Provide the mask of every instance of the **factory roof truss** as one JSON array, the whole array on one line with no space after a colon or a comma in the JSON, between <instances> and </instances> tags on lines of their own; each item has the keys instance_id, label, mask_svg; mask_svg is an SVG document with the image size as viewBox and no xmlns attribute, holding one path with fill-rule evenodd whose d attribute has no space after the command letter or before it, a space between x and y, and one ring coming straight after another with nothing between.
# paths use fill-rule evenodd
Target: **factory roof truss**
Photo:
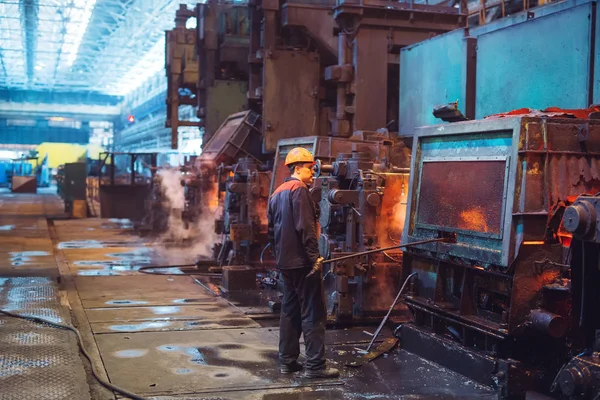
<instances>
[{"instance_id":1,"label":"factory roof truss","mask_svg":"<svg viewBox=\"0 0 600 400\"><path fill-rule=\"evenodd\" d=\"M195 5L195 1L149 0L0 0L0 88L32 90L46 90L76 92L91 91L122 96L137 87L147 78L164 69L164 31L174 26L175 12L181 2Z\"/></svg>"}]
</instances>

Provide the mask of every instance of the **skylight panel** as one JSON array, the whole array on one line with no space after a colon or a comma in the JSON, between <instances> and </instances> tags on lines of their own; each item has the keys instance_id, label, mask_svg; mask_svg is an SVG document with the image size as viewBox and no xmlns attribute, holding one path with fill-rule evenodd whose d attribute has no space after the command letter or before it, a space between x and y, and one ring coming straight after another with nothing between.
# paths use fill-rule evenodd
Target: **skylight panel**
<instances>
[{"instance_id":1,"label":"skylight panel","mask_svg":"<svg viewBox=\"0 0 600 400\"><path fill-rule=\"evenodd\" d=\"M22 43L22 38L18 3L4 3L0 2L0 15L7 18L0 18L0 56L2 59L2 64L0 67L0 75L5 77L4 81L12 83L17 82L22 85L25 81L25 68L23 60L25 56Z\"/></svg>"},{"instance_id":2,"label":"skylight panel","mask_svg":"<svg viewBox=\"0 0 600 400\"><path fill-rule=\"evenodd\" d=\"M150 78L160 71L164 70L165 50L165 38L163 35L138 62L119 80L114 84L110 86L110 91L120 95L124 95L134 90Z\"/></svg>"},{"instance_id":3,"label":"skylight panel","mask_svg":"<svg viewBox=\"0 0 600 400\"><path fill-rule=\"evenodd\" d=\"M66 30L65 39L62 45L61 51L61 67L70 68L76 60L80 45L89 23L96 0L73 0L70 6L63 11L66 18Z\"/></svg>"}]
</instances>

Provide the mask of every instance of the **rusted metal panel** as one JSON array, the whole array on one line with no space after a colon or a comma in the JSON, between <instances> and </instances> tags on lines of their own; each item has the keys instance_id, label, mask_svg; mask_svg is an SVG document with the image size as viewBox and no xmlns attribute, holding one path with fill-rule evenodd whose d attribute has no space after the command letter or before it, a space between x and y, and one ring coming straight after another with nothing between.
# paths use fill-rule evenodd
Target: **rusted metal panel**
<instances>
[{"instance_id":1,"label":"rusted metal panel","mask_svg":"<svg viewBox=\"0 0 600 400\"><path fill-rule=\"evenodd\" d=\"M332 34L337 27L333 15L332 7L336 2L318 0L312 1L301 0L303 1L288 1L282 8L282 26L293 26L302 27L306 29L309 36L316 40L326 48L333 56L337 56L337 38Z\"/></svg>"},{"instance_id":2,"label":"rusted metal panel","mask_svg":"<svg viewBox=\"0 0 600 400\"><path fill-rule=\"evenodd\" d=\"M388 32L384 30L374 31L360 30L353 42L354 68L355 79L354 83L355 103L354 101L355 112L353 116L353 130L373 130L386 127L387 123L387 73L388 67L386 59L380 60L381 55L387 54L388 41L386 39Z\"/></svg>"},{"instance_id":3,"label":"rusted metal panel","mask_svg":"<svg viewBox=\"0 0 600 400\"><path fill-rule=\"evenodd\" d=\"M403 49L400 53L400 113L399 130L401 134L412 135L414 128L442 122L433 117L433 108L438 105L444 104L458 100L460 110L464 115L467 110L466 81L467 43L464 30L459 29Z\"/></svg>"},{"instance_id":4,"label":"rusted metal panel","mask_svg":"<svg viewBox=\"0 0 600 400\"><path fill-rule=\"evenodd\" d=\"M268 77L264 82L264 98L272 100L277 99L277 101L264 101L263 106L263 123L264 137L263 148L265 152L275 152L278 140L288 138L317 134L319 126L319 79L320 75L319 58L317 54L303 51L274 51L270 50L271 54L264 59L264 76Z\"/></svg>"},{"instance_id":5,"label":"rusted metal panel","mask_svg":"<svg viewBox=\"0 0 600 400\"><path fill-rule=\"evenodd\" d=\"M482 118L489 115L523 107L542 109L552 106L567 108L584 108L588 106L590 76L589 67L593 51L590 40L594 17L592 4L585 4L553 14L478 36L477 67L477 85L476 118ZM517 40L513 38L529 38L526 40Z\"/></svg>"},{"instance_id":6,"label":"rusted metal panel","mask_svg":"<svg viewBox=\"0 0 600 400\"><path fill-rule=\"evenodd\" d=\"M213 161L214 165L218 165L224 162L229 165L235 163L240 157L244 157L250 154L260 154L260 118L257 114L250 111L246 111L229 115L207 143L203 147L203 152L199 160Z\"/></svg>"},{"instance_id":7,"label":"rusted metal panel","mask_svg":"<svg viewBox=\"0 0 600 400\"><path fill-rule=\"evenodd\" d=\"M247 82L226 80L215 80L213 84L207 90L207 95L210 100L210 105L206 108L205 129L207 137L211 137L225 120L229 115L241 112L247 109L247 94L248 86Z\"/></svg>"},{"instance_id":8,"label":"rusted metal panel","mask_svg":"<svg viewBox=\"0 0 600 400\"><path fill-rule=\"evenodd\" d=\"M102 218L127 218L136 221L141 221L144 217L146 213L146 199L149 197L152 190L150 186L132 185L107 185L100 186L99 193L101 213Z\"/></svg>"}]
</instances>

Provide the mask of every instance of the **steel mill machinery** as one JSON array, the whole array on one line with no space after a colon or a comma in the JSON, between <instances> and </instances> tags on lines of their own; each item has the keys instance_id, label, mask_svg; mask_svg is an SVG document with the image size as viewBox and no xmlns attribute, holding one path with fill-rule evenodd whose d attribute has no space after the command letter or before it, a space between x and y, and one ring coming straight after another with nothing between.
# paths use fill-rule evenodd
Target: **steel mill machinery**
<instances>
[{"instance_id":1,"label":"steel mill machinery","mask_svg":"<svg viewBox=\"0 0 600 400\"><path fill-rule=\"evenodd\" d=\"M251 25L250 44L249 107L262 116L263 148L265 152L275 152L278 140L303 136L326 136L349 137L359 131L373 131L385 127L397 132L399 89L399 51L402 47L463 26L466 21L465 15L456 7L407 3L383 2L371 0L347 1L296 1L254 0L248 3Z\"/></svg>"},{"instance_id":2,"label":"steel mill machinery","mask_svg":"<svg viewBox=\"0 0 600 400\"><path fill-rule=\"evenodd\" d=\"M365 1L358 3L320 1L293 2L253 1L248 4L251 25L250 38L250 68L248 98L249 108L259 115L262 151L260 155L248 149L243 149L264 162L271 161L278 142L283 139L316 136L351 137L362 139L374 135L377 129L394 126L398 110L398 90L387 87L397 87L399 48L463 25L463 15L454 7L414 5L411 12L408 4L387 3L384 9L380 3ZM234 210L229 207L225 205L225 214Z\"/></svg>"},{"instance_id":3,"label":"steel mill machinery","mask_svg":"<svg viewBox=\"0 0 600 400\"><path fill-rule=\"evenodd\" d=\"M272 163L262 155L260 135L260 117L249 110L229 116L209 141L205 144L202 155L196 158L191 169L184 182L186 186L186 205L185 218L191 222L201 220L205 223L214 224L216 233L221 235L222 241L214 245L214 258L220 266L250 264L258 262L260 252L266 241L266 206L270 181ZM217 218L210 220L201 214L207 211ZM220 211L214 214L215 206L220 206Z\"/></svg>"},{"instance_id":4,"label":"steel mill machinery","mask_svg":"<svg viewBox=\"0 0 600 400\"><path fill-rule=\"evenodd\" d=\"M194 126L204 128L204 142L206 143L219 127L227 116L247 109L249 30L247 3L242 2L209 1L198 5L192 11L182 4L176 14L176 28L166 32L166 72L168 80L167 99L167 116L166 127L170 127L172 132L172 148L178 148L178 127L183 126ZM179 115L179 106L197 106L197 116L199 121L181 121ZM196 18L196 29L186 29L186 23L190 18Z\"/></svg>"},{"instance_id":5,"label":"steel mill machinery","mask_svg":"<svg viewBox=\"0 0 600 400\"><path fill-rule=\"evenodd\" d=\"M155 193L155 178L159 153L133 153L103 152L99 154L97 176L88 178L88 185L97 188L97 197L100 207L100 215L104 218L127 218L139 223L147 218L149 208L148 203ZM96 196L90 192L91 200Z\"/></svg>"},{"instance_id":6,"label":"steel mill machinery","mask_svg":"<svg viewBox=\"0 0 600 400\"><path fill-rule=\"evenodd\" d=\"M598 398L600 392L600 316L597 310L600 303L600 293L596 287L600 279L600 271L598 267L600 252L600 226L597 219L600 214L600 195L581 195L572 206L568 207L564 213L563 222L565 230L573 234L570 250L571 311L570 318L571 330L570 334L573 358L561 368L551 388L553 392L558 393L567 398Z\"/></svg>"},{"instance_id":7,"label":"steel mill machinery","mask_svg":"<svg viewBox=\"0 0 600 400\"><path fill-rule=\"evenodd\" d=\"M409 243L439 237L453 236L455 243L430 243L407 248L403 254L403 276L417 272L404 299L413 315L413 321L401 327L402 348L462 373L483 384L498 386L500 398L524 398L526 390L548 391L558 371L574 350L572 333L576 331L571 319L575 299L570 280L573 276L567 263L570 236L559 223L566 205L578 194L600 192L600 124L595 120L567 118L572 114L560 112L547 114L533 113L418 128L414 138L406 220L402 242Z\"/></svg>"},{"instance_id":8,"label":"steel mill machinery","mask_svg":"<svg viewBox=\"0 0 600 400\"><path fill-rule=\"evenodd\" d=\"M408 184L408 158L401 143L394 143L385 136L375 134L368 137L339 138L325 137L310 137L280 140L278 146L271 189L272 193L290 173L284 163L286 155L292 148L300 146L312 152L317 160L315 180L310 190L318 209L321 229L319 241L320 253L324 258L332 258L399 243L404 219ZM378 316L388 309L397 290L400 277L399 253L380 253L330 265L325 272L328 314L336 322L359 320Z\"/></svg>"},{"instance_id":9,"label":"steel mill machinery","mask_svg":"<svg viewBox=\"0 0 600 400\"><path fill-rule=\"evenodd\" d=\"M185 216L197 216L202 208L198 199L213 199L201 192L217 183L223 214L216 222L217 233L222 234L223 242L215 244L215 255L221 265L236 264L262 265L253 246L262 244L266 192L264 188L265 177L273 167L273 158L278 140L305 136L346 137L365 138L375 134L376 130L387 127L394 128L398 110L398 48L464 25L464 16L454 7L386 3L385 7L376 2L347 3L313 2L282 2L263 1L248 3L250 22L248 105L250 112L232 114L216 132L205 131L210 139L205 142L202 155L186 171L187 192L194 194L188 199ZM198 7L198 32L210 25L201 21L209 10L221 10L219 3L210 1ZM204 105L209 112L213 106L213 97L207 96ZM197 46L197 59L205 57L206 47ZM250 130L236 138L240 129ZM245 122L235 123L239 118L246 118Z\"/></svg>"}]
</instances>

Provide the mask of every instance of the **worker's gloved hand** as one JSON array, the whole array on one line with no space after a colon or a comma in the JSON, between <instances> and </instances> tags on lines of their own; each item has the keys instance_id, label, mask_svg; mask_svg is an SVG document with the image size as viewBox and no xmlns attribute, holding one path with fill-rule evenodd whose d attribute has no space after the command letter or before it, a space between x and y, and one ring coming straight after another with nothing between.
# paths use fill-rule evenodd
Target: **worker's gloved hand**
<instances>
[{"instance_id":1,"label":"worker's gloved hand","mask_svg":"<svg viewBox=\"0 0 600 400\"><path fill-rule=\"evenodd\" d=\"M307 275L307 277L311 277L311 276L321 272L322 271L324 258L323 257L319 257L315 263L312 269Z\"/></svg>"}]
</instances>

